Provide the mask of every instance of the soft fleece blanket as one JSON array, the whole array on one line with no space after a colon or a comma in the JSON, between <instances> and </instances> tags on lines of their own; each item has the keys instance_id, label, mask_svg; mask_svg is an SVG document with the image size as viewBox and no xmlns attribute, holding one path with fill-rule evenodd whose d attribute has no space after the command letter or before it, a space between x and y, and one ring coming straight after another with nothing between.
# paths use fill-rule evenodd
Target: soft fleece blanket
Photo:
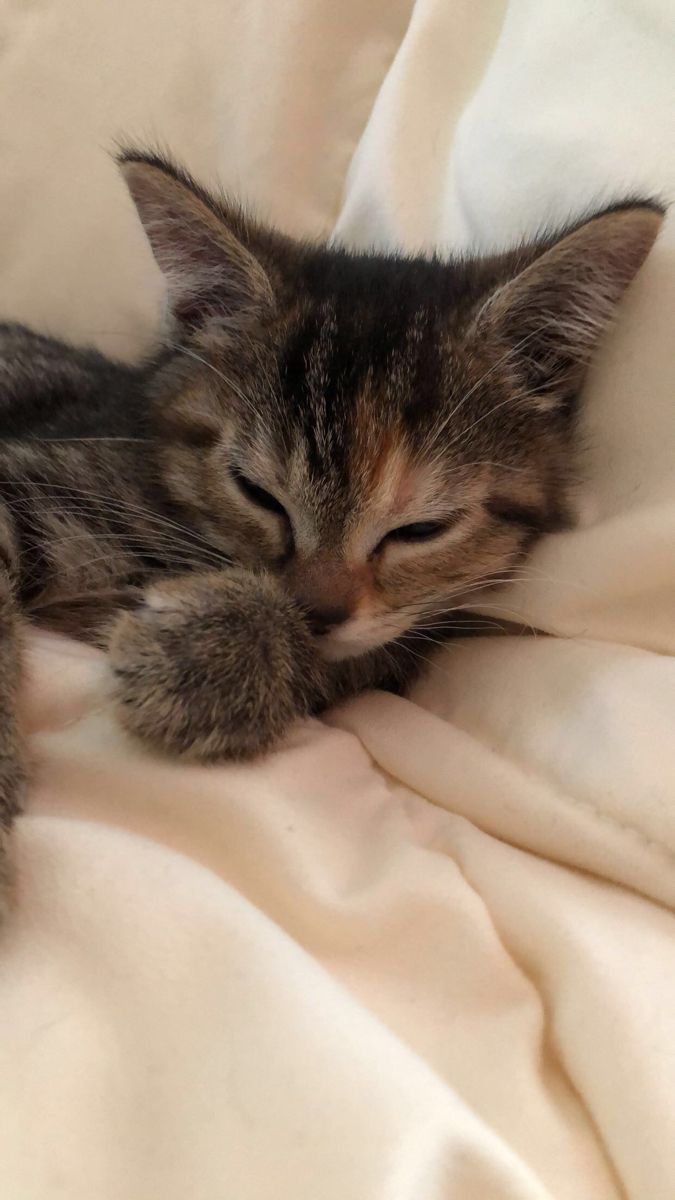
<instances>
[{"instance_id":1,"label":"soft fleece blanket","mask_svg":"<svg viewBox=\"0 0 675 1200\"><path fill-rule=\"evenodd\" d=\"M18 904L0 939L0 1195L7 1200L671 1200L675 1194L675 656L675 221L671 220L624 305L586 391L581 527L542 546L522 583L484 606L539 633L459 642L439 653L410 700L373 694L295 730L279 753L254 766L209 769L162 762L124 738L107 709L104 659L71 643L37 636L29 644L24 709L35 787L17 834ZM220 179L290 231L387 246L500 247L541 225L633 191L675 197L675 11L670 0L415 0L192 0L58 0L0 4L0 304L4 315L129 356L140 352L154 332L162 284L107 152L117 135L165 142L204 180Z\"/></svg>"}]
</instances>

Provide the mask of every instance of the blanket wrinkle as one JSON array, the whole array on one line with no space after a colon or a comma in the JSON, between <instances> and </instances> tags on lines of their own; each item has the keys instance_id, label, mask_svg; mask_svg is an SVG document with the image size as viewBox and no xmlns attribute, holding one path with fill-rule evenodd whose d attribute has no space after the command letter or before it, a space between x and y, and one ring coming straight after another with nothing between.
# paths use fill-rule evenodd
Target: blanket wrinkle
<instances>
[{"instance_id":1,"label":"blanket wrinkle","mask_svg":"<svg viewBox=\"0 0 675 1200\"><path fill-rule=\"evenodd\" d=\"M667 865L672 866L675 874L675 851L663 841L647 835L639 825L621 820L598 804L578 796L557 791L556 798L563 806L575 807L587 812L602 823L615 830L629 835L648 850L654 852L665 859ZM538 783L544 788L552 788L552 782L542 771L515 752L512 745L507 745L503 742L497 745L491 743L484 731L467 728L455 720L454 727L483 746L487 754L504 759L526 777ZM584 868L590 874L599 874L589 868ZM675 908L675 896L671 906Z\"/></svg>"},{"instance_id":2,"label":"blanket wrinkle","mask_svg":"<svg viewBox=\"0 0 675 1200\"><path fill-rule=\"evenodd\" d=\"M524 793L535 786L541 798L558 817L576 811L590 817L600 830L595 829L593 841L597 849L603 844L599 834L604 828L622 836L626 833L635 847L648 852L645 862L659 868L659 878L648 872L637 879L627 862L621 864L622 869L617 881L670 907L675 907L675 865L671 849L655 839L650 838L636 825L622 823L604 810L578 797L563 793L530 761L524 768L500 740L499 746L489 744L480 727L462 728L453 717L452 723L427 710L424 715L425 732L429 738L438 732L446 743L451 739L469 755L479 750L486 768L496 770L506 791ZM459 800L456 794L448 794L446 778L441 774L431 784L423 769L423 759L413 764L402 757L395 742L381 740L382 722L376 719L375 702L381 712L383 703L389 709L410 705L411 701L392 696L381 698L373 696L373 704L366 696L329 715L327 719L358 733L379 769L389 773L414 790L420 790L427 801L442 810L457 813ZM576 859L561 842L557 848L543 846L533 828L525 832L520 824L510 835L498 818L498 810L489 815L473 811L471 818L478 828L491 835L497 833L508 843L522 849L531 849L557 863L562 862L603 878L610 868L606 858L598 859L597 850L593 851L587 829L588 854L576 847Z\"/></svg>"},{"instance_id":3,"label":"blanket wrinkle","mask_svg":"<svg viewBox=\"0 0 675 1200\"><path fill-rule=\"evenodd\" d=\"M531 964L529 968L510 942L507 934L500 926L496 913L492 911L479 888L463 868L460 856L451 849L442 845L442 830L438 829L439 853L451 855L454 863L460 871L467 885L475 894L484 907L485 915L490 922L500 944L534 997L540 1010L540 1037L542 1085L545 1059L549 1058L576 1102L583 1111L585 1119L597 1138L604 1152L605 1165L621 1200L628 1200L609 1152L586 1099L575 1082L556 1043L552 1028L551 1014L548 1010L546 996L536 969ZM470 825L467 819L457 816L454 823ZM527 854L522 848L518 848L522 853Z\"/></svg>"}]
</instances>

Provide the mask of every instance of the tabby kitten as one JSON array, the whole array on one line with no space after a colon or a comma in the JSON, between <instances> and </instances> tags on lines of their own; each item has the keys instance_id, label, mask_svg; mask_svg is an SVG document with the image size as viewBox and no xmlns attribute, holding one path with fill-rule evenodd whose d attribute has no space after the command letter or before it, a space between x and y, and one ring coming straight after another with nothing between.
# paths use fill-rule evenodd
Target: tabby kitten
<instances>
[{"instance_id":1,"label":"tabby kitten","mask_svg":"<svg viewBox=\"0 0 675 1200\"><path fill-rule=\"evenodd\" d=\"M14 714L22 627L27 620L53 625L66 619L79 635L102 638L108 646L117 712L125 727L157 746L205 759L251 757L274 745L293 720L367 686L403 689L416 670L421 631L439 633L477 585L500 581L543 533L564 527L577 395L592 351L656 236L663 212L654 202L624 202L560 233L490 258L447 261L367 254L298 242L253 222L164 159L132 150L122 155L119 165L168 288L166 335L154 357L134 368L10 325L0 327L1 484L0 817L5 834L21 804L23 775Z\"/></svg>"}]
</instances>

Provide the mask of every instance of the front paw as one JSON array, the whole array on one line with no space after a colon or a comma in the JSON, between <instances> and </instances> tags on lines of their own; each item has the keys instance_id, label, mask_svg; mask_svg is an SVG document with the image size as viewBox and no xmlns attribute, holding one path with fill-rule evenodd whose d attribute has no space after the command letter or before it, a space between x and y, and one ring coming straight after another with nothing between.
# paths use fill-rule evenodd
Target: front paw
<instances>
[{"instance_id":1,"label":"front paw","mask_svg":"<svg viewBox=\"0 0 675 1200\"><path fill-rule=\"evenodd\" d=\"M122 613L113 624L109 640L109 659L114 673L117 713L126 729L161 748L198 759L245 759L261 754L277 742L295 718L309 713L322 691L321 667L312 645L311 636L299 611L271 580L242 571L231 571L169 581L148 591L145 604L135 612Z\"/></svg>"}]
</instances>

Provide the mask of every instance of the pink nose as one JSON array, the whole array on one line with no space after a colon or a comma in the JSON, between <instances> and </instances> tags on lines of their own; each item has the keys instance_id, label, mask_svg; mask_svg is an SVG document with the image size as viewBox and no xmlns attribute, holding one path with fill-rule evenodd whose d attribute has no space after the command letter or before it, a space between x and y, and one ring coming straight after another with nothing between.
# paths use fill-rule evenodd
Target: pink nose
<instances>
[{"instance_id":1,"label":"pink nose","mask_svg":"<svg viewBox=\"0 0 675 1200\"><path fill-rule=\"evenodd\" d=\"M347 621L354 611L360 597L361 581L357 573L336 557L325 554L304 561L296 557L289 565L285 582L289 593L306 613L309 624L316 636L323 636Z\"/></svg>"}]
</instances>

